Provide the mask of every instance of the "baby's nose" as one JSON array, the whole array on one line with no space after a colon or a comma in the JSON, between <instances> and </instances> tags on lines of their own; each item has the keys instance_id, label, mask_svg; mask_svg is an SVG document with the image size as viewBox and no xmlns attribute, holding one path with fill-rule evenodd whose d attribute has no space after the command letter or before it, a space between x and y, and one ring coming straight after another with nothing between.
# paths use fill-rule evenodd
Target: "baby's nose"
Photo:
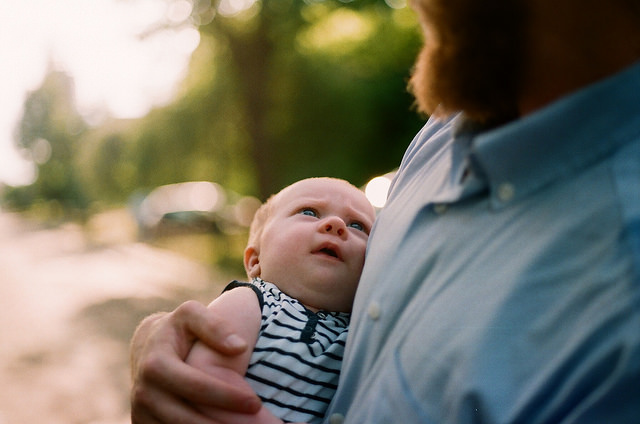
<instances>
[{"instance_id":1,"label":"baby's nose","mask_svg":"<svg viewBox=\"0 0 640 424\"><path fill-rule=\"evenodd\" d=\"M335 234L339 236L343 236L346 232L346 226L343 220L338 217L329 217L321 224L321 228L323 232Z\"/></svg>"}]
</instances>

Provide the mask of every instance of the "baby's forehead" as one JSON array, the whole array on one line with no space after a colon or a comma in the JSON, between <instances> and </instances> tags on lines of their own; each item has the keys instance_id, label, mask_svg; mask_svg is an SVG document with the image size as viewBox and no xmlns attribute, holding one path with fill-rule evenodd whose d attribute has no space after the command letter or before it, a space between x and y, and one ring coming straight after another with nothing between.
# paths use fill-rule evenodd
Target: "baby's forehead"
<instances>
[{"instance_id":1,"label":"baby's forehead","mask_svg":"<svg viewBox=\"0 0 640 424\"><path fill-rule=\"evenodd\" d=\"M280 192L276 197L276 202L275 207L280 208L295 203L300 203L306 201L313 201L321 203L334 204L336 203L341 204L346 201L353 207L362 211L368 214L373 208L363 192L349 183L343 180L318 178L314 179L303 180L293 184Z\"/></svg>"},{"instance_id":2,"label":"baby's forehead","mask_svg":"<svg viewBox=\"0 0 640 424\"><path fill-rule=\"evenodd\" d=\"M363 200L367 198L362 192L348 183L341 180L327 179L322 179L318 178L299 181L291 185L280 192L277 197L285 201L291 201L303 197L311 199L334 199L338 197L347 197L359 199L362 195Z\"/></svg>"}]
</instances>

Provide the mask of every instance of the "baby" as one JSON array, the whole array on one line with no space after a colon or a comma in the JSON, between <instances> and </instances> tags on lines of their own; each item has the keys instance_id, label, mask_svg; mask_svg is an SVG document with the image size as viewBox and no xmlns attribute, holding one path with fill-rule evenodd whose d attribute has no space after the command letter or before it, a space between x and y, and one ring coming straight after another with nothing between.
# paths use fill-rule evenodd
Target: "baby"
<instances>
[{"instance_id":1,"label":"baby","mask_svg":"<svg viewBox=\"0 0 640 424\"><path fill-rule=\"evenodd\" d=\"M206 372L209 367L223 366L245 375L246 379L263 401L263 422L320 422L336 390L353 300L363 266L368 235L375 219L375 210L362 191L344 180L332 178L310 178L292 184L270 198L258 209L251 225L249 239L244 255L244 265L251 283L232 282L208 307L225 316L237 327L236 332L255 348L240 357L224 357L198 341L191 350L186 362ZM201 408L203 413L221 419L221 414Z\"/></svg>"}]
</instances>

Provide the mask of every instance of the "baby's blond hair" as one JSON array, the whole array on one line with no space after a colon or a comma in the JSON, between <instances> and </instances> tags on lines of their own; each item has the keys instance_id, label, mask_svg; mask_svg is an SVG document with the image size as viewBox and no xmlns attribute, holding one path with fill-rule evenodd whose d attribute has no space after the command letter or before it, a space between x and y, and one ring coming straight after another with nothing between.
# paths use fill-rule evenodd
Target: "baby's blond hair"
<instances>
[{"instance_id":1,"label":"baby's blond hair","mask_svg":"<svg viewBox=\"0 0 640 424\"><path fill-rule=\"evenodd\" d=\"M255 213L250 226L248 242L247 245L250 246L257 246L264 227L268 219L271 215L277 194L273 194L257 209Z\"/></svg>"}]
</instances>

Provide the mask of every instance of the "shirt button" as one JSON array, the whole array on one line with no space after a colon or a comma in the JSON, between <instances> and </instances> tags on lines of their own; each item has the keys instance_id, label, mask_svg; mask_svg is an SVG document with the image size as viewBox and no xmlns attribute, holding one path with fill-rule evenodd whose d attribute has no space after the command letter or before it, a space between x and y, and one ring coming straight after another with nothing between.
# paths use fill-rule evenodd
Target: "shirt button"
<instances>
[{"instance_id":1,"label":"shirt button","mask_svg":"<svg viewBox=\"0 0 640 424\"><path fill-rule=\"evenodd\" d=\"M447 210L448 208L446 204L434 204L433 209L434 212L439 215L444 214Z\"/></svg>"},{"instance_id":2,"label":"shirt button","mask_svg":"<svg viewBox=\"0 0 640 424\"><path fill-rule=\"evenodd\" d=\"M381 312L380 305L376 302L372 302L369 306L367 310L367 312L370 318L375 321L379 319Z\"/></svg>"},{"instance_id":3,"label":"shirt button","mask_svg":"<svg viewBox=\"0 0 640 424\"><path fill-rule=\"evenodd\" d=\"M343 424L345 420L345 419L344 415L337 413L333 414L329 417L329 424Z\"/></svg>"},{"instance_id":4,"label":"shirt button","mask_svg":"<svg viewBox=\"0 0 640 424\"><path fill-rule=\"evenodd\" d=\"M500 200L504 202L510 201L514 196L515 194L515 187L510 183L503 183L498 186L497 195Z\"/></svg>"}]
</instances>

